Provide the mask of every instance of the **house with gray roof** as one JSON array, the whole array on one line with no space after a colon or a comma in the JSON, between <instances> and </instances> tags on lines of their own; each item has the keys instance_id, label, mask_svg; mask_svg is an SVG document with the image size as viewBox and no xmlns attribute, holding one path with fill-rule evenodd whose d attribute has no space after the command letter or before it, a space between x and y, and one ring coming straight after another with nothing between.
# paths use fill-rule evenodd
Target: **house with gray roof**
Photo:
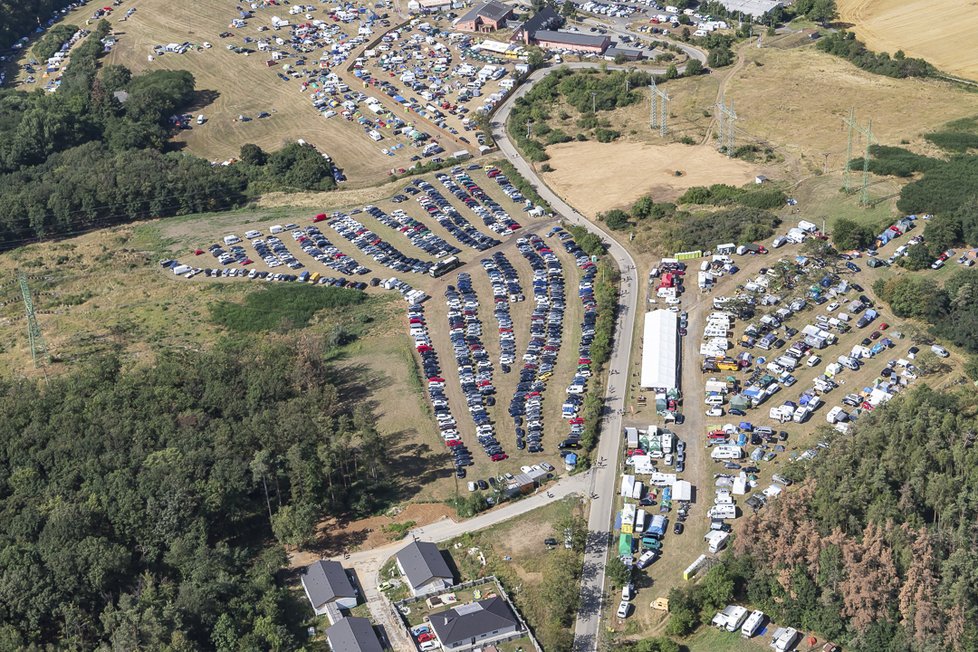
<instances>
[{"instance_id":1,"label":"house with gray roof","mask_svg":"<svg viewBox=\"0 0 978 652\"><path fill-rule=\"evenodd\" d=\"M507 19L512 16L512 10L510 6L496 0L489 0L474 7L455 22L455 28L461 31L474 32L491 32L504 27Z\"/></svg>"},{"instance_id":2,"label":"house with gray roof","mask_svg":"<svg viewBox=\"0 0 978 652\"><path fill-rule=\"evenodd\" d=\"M330 627L326 631L327 639L333 652L383 652L383 647L372 625L368 619L359 617L346 617Z\"/></svg>"},{"instance_id":3,"label":"house with gray roof","mask_svg":"<svg viewBox=\"0 0 978 652\"><path fill-rule=\"evenodd\" d=\"M339 562L327 560L320 560L304 568L301 573L301 583L313 609L318 616L326 613L329 605L335 603L336 608L351 609L357 605L358 595L349 578L346 571Z\"/></svg>"},{"instance_id":4,"label":"house with gray roof","mask_svg":"<svg viewBox=\"0 0 978 652\"><path fill-rule=\"evenodd\" d=\"M499 596L488 599L459 606L449 610L429 615L429 622L442 647L450 652L459 652L476 647L483 647L493 642L502 640L521 630L520 621L504 599Z\"/></svg>"},{"instance_id":5,"label":"house with gray roof","mask_svg":"<svg viewBox=\"0 0 978 652\"><path fill-rule=\"evenodd\" d=\"M397 567L406 580L413 595L417 596L449 588L454 582L454 577L439 549L432 542L414 541L397 553L395 558Z\"/></svg>"}]
</instances>

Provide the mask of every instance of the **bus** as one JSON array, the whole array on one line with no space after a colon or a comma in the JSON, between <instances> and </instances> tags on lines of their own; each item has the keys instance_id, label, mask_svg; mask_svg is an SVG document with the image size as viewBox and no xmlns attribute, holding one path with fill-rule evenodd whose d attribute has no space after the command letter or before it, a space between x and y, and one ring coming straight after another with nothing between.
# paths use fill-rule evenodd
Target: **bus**
<instances>
[{"instance_id":1,"label":"bus","mask_svg":"<svg viewBox=\"0 0 978 652\"><path fill-rule=\"evenodd\" d=\"M441 261L436 262L431 267L429 271L430 276L437 278L461 266L462 263L457 256L451 256Z\"/></svg>"}]
</instances>

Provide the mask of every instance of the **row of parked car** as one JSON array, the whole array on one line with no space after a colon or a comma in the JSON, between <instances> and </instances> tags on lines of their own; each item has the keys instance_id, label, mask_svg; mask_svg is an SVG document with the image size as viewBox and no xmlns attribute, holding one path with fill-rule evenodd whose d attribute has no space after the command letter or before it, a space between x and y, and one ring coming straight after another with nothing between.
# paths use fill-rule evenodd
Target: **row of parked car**
<instances>
[{"instance_id":1,"label":"row of parked car","mask_svg":"<svg viewBox=\"0 0 978 652\"><path fill-rule=\"evenodd\" d=\"M460 167L451 169L451 177L443 173L436 175L445 187L464 203L483 220L484 225L497 234L503 235L517 231L521 228L521 224L514 219L496 202L484 192L465 170Z\"/></svg>"},{"instance_id":2,"label":"row of parked car","mask_svg":"<svg viewBox=\"0 0 978 652\"><path fill-rule=\"evenodd\" d=\"M542 408L543 393L547 382L552 376L561 344L565 303L565 290L563 269L558 258L537 234L516 240L518 249L533 269L532 293L535 305L531 315L530 336L523 359L519 382L510 405L509 413L514 419L518 449L529 443L528 449L531 453L542 452L543 423Z\"/></svg>"},{"instance_id":3,"label":"row of parked car","mask_svg":"<svg viewBox=\"0 0 978 652\"><path fill-rule=\"evenodd\" d=\"M455 357L461 390L465 396L467 407L475 424L478 441L492 461L499 461L508 458L495 436L495 428L486 408L495 405L492 363L482 341L482 323L478 316L479 301L468 273L458 273L457 288L449 285L445 292L448 309L449 334Z\"/></svg>"},{"instance_id":4,"label":"row of parked car","mask_svg":"<svg viewBox=\"0 0 978 652\"><path fill-rule=\"evenodd\" d=\"M573 256L581 272L578 290L578 297L582 304L581 338L578 354L577 368L574 376L566 389L567 396L562 406L562 417L569 421L569 432L559 446L561 451L580 448L580 438L584 431L584 421L579 415L591 370L590 348L594 338L598 314L597 303L594 293L594 280L598 268L576 243L569 233L559 227L554 227L549 234L558 238L568 253Z\"/></svg>"},{"instance_id":5,"label":"row of parked car","mask_svg":"<svg viewBox=\"0 0 978 652\"><path fill-rule=\"evenodd\" d=\"M389 215L376 206L366 206L364 210L383 224L405 235L413 245L424 251L434 258L441 258L457 254L461 252L459 248L449 244L443 239L431 231L427 226L408 215L402 209L395 209Z\"/></svg>"},{"instance_id":6,"label":"row of parked car","mask_svg":"<svg viewBox=\"0 0 978 652\"><path fill-rule=\"evenodd\" d=\"M526 198L509 180L498 168L491 166L487 166L486 171L489 178L494 179L503 191L511 199L518 204L526 204Z\"/></svg>"},{"instance_id":7,"label":"row of parked car","mask_svg":"<svg viewBox=\"0 0 978 652\"><path fill-rule=\"evenodd\" d=\"M399 272L412 272L422 274L427 274L432 266L431 262L409 257L365 227L362 223L349 215L337 212L327 223L342 236L354 244L357 248L380 264Z\"/></svg>"},{"instance_id":8,"label":"row of parked car","mask_svg":"<svg viewBox=\"0 0 978 652\"><path fill-rule=\"evenodd\" d=\"M457 478L466 478L466 467L473 464L471 453L460 437L456 420L451 410L445 388L445 380L441 375L441 368L437 353L431 345L422 304L411 304L407 310L410 332L421 360L422 369L427 381L429 398L432 404L433 412L439 428L440 435L452 454Z\"/></svg>"},{"instance_id":9,"label":"row of parked car","mask_svg":"<svg viewBox=\"0 0 978 652\"><path fill-rule=\"evenodd\" d=\"M314 259L322 263L329 268L347 275L364 275L370 272L369 268L359 264L356 260L346 254L330 242L317 226L311 225L300 231L293 231L293 236L304 252Z\"/></svg>"},{"instance_id":10,"label":"row of parked car","mask_svg":"<svg viewBox=\"0 0 978 652\"><path fill-rule=\"evenodd\" d=\"M498 245L500 241L483 233L476 228L456 210L452 204L430 183L421 179L416 179L413 186L406 187L404 192L416 195L417 200L429 215L438 221L440 225L451 233L458 241L464 245L480 251L484 251Z\"/></svg>"},{"instance_id":11,"label":"row of parked car","mask_svg":"<svg viewBox=\"0 0 978 652\"><path fill-rule=\"evenodd\" d=\"M515 360L516 349L514 328L509 306L509 302L518 302L524 299L517 272L502 252L497 252L490 258L485 258L480 261L489 278L493 289L494 311L494 316L497 322L500 345L500 367L504 373L508 373Z\"/></svg>"}]
</instances>

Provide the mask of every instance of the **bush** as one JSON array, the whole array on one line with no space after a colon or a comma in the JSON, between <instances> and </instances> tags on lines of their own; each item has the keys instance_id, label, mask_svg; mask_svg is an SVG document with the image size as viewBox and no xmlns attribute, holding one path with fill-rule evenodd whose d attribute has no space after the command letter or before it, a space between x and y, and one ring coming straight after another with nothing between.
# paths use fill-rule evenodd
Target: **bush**
<instances>
[{"instance_id":1,"label":"bush","mask_svg":"<svg viewBox=\"0 0 978 652\"><path fill-rule=\"evenodd\" d=\"M367 298L363 292L343 288L288 284L270 285L262 290L249 293L242 304L223 301L211 305L211 321L235 332L256 332L278 330L289 330L305 327L319 310L359 305ZM347 342L338 341L339 346Z\"/></svg>"},{"instance_id":2,"label":"bush","mask_svg":"<svg viewBox=\"0 0 978 652\"><path fill-rule=\"evenodd\" d=\"M924 172L921 178L904 186L901 191L897 206L899 210L907 214L934 213L952 213L960 209L975 196L978 185L978 156L958 156L941 163Z\"/></svg>"},{"instance_id":3,"label":"bush","mask_svg":"<svg viewBox=\"0 0 978 652\"><path fill-rule=\"evenodd\" d=\"M602 128L595 129L595 136L598 141L602 143L608 143L618 139L621 136L620 131Z\"/></svg>"},{"instance_id":4,"label":"bush","mask_svg":"<svg viewBox=\"0 0 978 652\"><path fill-rule=\"evenodd\" d=\"M892 58L886 53L876 54L868 50L863 43L857 40L854 34L845 30L824 36L818 41L817 48L823 51L846 59L861 69L877 74L898 78L913 77L924 77L932 75L936 70L923 59L900 57Z\"/></svg>"},{"instance_id":5,"label":"bush","mask_svg":"<svg viewBox=\"0 0 978 652\"><path fill-rule=\"evenodd\" d=\"M876 234L874 230L867 226L845 218L839 218L834 224L831 235L833 244L840 250L865 249L870 247L875 241Z\"/></svg>"},{"instance_id":6,"label":"bush","mask_svg":"<svg viewBox=\"0 0 978 652\"><path fill-rule=\"evenodd\" d=\"M678 250L708 249L718 243L729 242L744 244L765 239L773 235L774 229L781 221L776 215L768 211L749 207L738 207L718 211L693 214L683 213L668 227L667 233L670 243Z\"/></svg>"},{"instance_id":7,"label":"bush","mask_svg":"<svg viewBox=\"0 0 978 652\"><path fill-rule=\"evenodd\" d=\"M678 200L678 204L693 204L722 206L735 204L762 209L775 209L784 206L787 200L786 196L781 190L771 187L763 187L739 188L724 184L715 184L709 187L697 186L689 188Z\"/></svg>"},{"instance_id":8,"label":"bush","mask_svg":"<svg viewBox=\"0 0 978 652\"><path fill-rule=\"evenodd\" d=\"M623 211L618 209L614 209L605 213L600 213L597 217L605 222L609 229L614 230L622 230L628 228L630 225L628 214Z\"/></svg>"},{"instance_id":9,"label":"bush","mask_svg":"<svg viewBox=\"0 0 978 652\"><path fill-rule=\"evenodd\" d=\"M943 163L939 160L917 154L903 148L889 146L873 145L870 149L870 155L869 170L875 174L902 177L909 177L916 173L926 171ZM850 163L850 169L861 169L865 166L863 158L855 158Z\"/></svg>"}]
</instances>

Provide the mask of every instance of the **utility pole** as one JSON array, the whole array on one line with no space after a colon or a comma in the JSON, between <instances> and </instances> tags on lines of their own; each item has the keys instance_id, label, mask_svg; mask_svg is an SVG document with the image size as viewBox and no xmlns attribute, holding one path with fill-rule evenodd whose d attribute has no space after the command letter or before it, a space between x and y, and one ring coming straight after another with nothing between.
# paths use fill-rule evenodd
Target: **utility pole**
<instances>
[{"instance_id":1,"label":"utility pole","mask_svg":"<svg viewBox=\"0 0 978 652\"><path fill-rule=\"evenodd\" d=\"M866 128L861 127L855 119L854 109L851 109L849 118L845 122L848 128L847 156L844 168L844 190L848 193L852 190L851 171L851 163L855 133L862 135L865 146L863 160L863 175L860 196L860 204L867 207L870 203L868 187L869 183L869 163L871 147L874 141L874 136L872 130L872 120L868 120Z\"/></svg>"},{"instance_id":2,"label":"utility pole","mask_svg":"<svg viewBox=\"0 0 978 652\"><path fill-rule=\"evenodd\" d=\"M667 132L668 104L669 98L667 94L658 88L653 78L650 87L650 128L655 128L658 126L660 130L660 136L664 138Z\"/></svg>"},{"instance_id":3,"label":"utility pole","mask_svg":"<svg viewBox=\"0 0 978 652\"><path fill-rule=\"evenodd\" d=\"M530 127L532 123L531 119L527 119L526 126L527 131L526 132L526 138L529 139L530 137Z\"/></svg>"},{"instance_id":4,"label":"utility pole","mask_svg":"<svg viewBox=\"0 0 978 652\"><path fill-rule=\"evenodd\" d=\"M848 128L848 132L846 158L843 175L844 191L848 194L851 189L851 176L850 172L852 156L853 139L855 126L854 107L851 106L848 119L845 122Z\"/></svg>"},{"instance_id":5,"label":"utility pole","mask_svg":"<svg viewBox=\"0 0 978 652\"><path fill-rule=\"evenodd\" d=\"M732 157L735 149L735 122L737 117L732 100L728 108L721 97L716 106L718 122L718 148L725 148L728 157Z\"/></svg>"},{"instance_id":6,"label":"utility pole","mask_svg":"<svg viewBox=\"0 0 978 652\"><path fill-rule=\"evenodd\" d=\"M47 349L36 318L35 310L31 294L28 286L26 273L18 272L18 279L25 307L28 329L28 335L34 368L39 368L48 361Z\"/></svg>"},{"instance_id":7,"label":"utility pole","mask_svg":"<svg viewBox=\"0 0 978 652\"><path fill-rule=\"evenodd\" d=\"M596 92L592 90L591 94L592 98L592 113L596 115Z\"/></svg>"}]
</instances>

